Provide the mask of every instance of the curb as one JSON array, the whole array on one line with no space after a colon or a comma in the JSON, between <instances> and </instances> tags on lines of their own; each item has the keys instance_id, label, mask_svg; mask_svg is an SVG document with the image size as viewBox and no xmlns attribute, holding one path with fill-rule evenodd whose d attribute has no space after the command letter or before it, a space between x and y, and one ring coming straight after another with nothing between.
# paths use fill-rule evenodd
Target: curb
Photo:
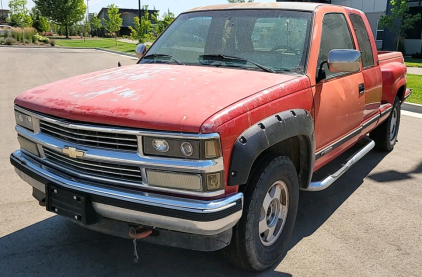
<instances>
[{"instance_id":1,"label":"curb","mask_svg":"<svg viewBox=\"0 0 422 277\"><path fill-rule=\"evenodd\" d=\"M136 58L136 55L123 52L105 49L101 48L85 47L74 47L50 46L23 46L17 45L13 46L5 45L0 45L0 47L18 48L31 49L31 48L38 49L61 49L80 50L94 50L106 52L116 54L123 55Z\"/></svg>"},{"instance_id":2,"label":"curb","mask_svg":"<svg viewBox=\"0 0 422 277\"><path fill-rule=\"evenodd\" d=\"M406 111L422 114L422 105L410 103L404 102L402 105L402 109Z\"/></svg>"},{"instance_id":3,"label":"curb","mask_svg":"<svg viewBox=\"0 0 422 277\"><path fill-rule=\"evenodd\" d=\"M107 52L115 54L123 55L136 58L136 55L123 52L122 52L111 50L100 48L90 48L88 49L93 49L95 50ZM76 48L71 48L74 49Z\"/></svg>"},{"instance_id":4,"label":"curb","mask_svg":"<svg viewBox=\"0 0 422 277\"><path fill-rule=\"evenodd\" d=\"M72 49L76 50L80 49L87 50L97 50L97 48L79 47L72 47L50 46L28 46L16 45L12 46L8 45L0 45L0 47L11 48L30 49Z\"/></svg>"},{"instance_id":5,"label":"curb","mask_svg":"<svg viewBox=\"0 0 422 277\"><path fill-rule=\"evenodd\" d=\"M136 58L136 55L118 51L110 50L102 48L94 47L73 47L53 46L34 46L10 45L0 45L0 47L19 48L27 48L25 49L31 48L40 49L38 48L45 49L62 49L81 50L95 50L107 52Z\"/></svg>"},{"instance_id":6,"label":"curb","mask_svg":"<svg viewBox=\"0 0 422 277\"><path fill-rule=\"evenodd\" d=\"M0 45L0 47L9 48L28 48L26 49L31 48L40 48L45 49L50 48L54 48L56 47L48 46L30 46L14 45L15 46L7 45Z\"/></svg>"}]
</instances>

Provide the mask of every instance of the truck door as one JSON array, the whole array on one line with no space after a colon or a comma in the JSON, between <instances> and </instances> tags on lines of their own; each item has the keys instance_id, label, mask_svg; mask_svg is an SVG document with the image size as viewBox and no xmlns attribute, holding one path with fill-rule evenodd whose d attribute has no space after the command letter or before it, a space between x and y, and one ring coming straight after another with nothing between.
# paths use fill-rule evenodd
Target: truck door
<instances>
[{"instance_id":1,"label":"truck door","mask_svg":"<svg viewBox=\"0 0 422 277\"><path fill-rule=\"evenodd\" d=\"M321 32L321 39L317 63L318 69L322 64L326 77L317 82L314 89L315 121L315 131L317 155L317 159L324 155L328 154L325 160L347 146L356 141L360 132L360 126L363 116L363 111L365 100L364 94L361 93L363 81L362 72L346 73L334 73L329 70L326 62L330 51L334 49L356 49L346 16L342 13L326 13L323 18Z\"/></svg>"},{"instance_id":2,"label":"truck door","mask_svg":"<svg viewBox=\"0 0 422 277\"><path fill-rule=\"evenodd\" d=\"M365 84L363 93L365 97L365 104L363 121L378 113L382 96L382 77L380 67L375 62L374 55L374 49L368 34L369 23L366 27L361 15L353 13L349 15L355 32L362 58L362 72Z\"/></svg>"}]
</instances>

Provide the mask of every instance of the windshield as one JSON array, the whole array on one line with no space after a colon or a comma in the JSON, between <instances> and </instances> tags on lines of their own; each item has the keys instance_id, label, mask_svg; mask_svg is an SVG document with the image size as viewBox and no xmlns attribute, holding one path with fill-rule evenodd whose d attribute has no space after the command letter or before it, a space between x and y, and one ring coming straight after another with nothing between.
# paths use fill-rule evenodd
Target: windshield
<instances>
[{"instance_id":1,"label":"windshield","mask_svg":"<svg viewBox=\"0 0 422 277\"><path fill-rule=\"evenodd\" d=\"M141 63L174 63L182 65L193 65L227 67L232 67L248 70L257 70L271 72L290 72L303 73L306 60L311 17L311 13L307 12L276 10L224 10L188 13L180 15L156 42L141 61Z\"/></svg>"}]
</instances>

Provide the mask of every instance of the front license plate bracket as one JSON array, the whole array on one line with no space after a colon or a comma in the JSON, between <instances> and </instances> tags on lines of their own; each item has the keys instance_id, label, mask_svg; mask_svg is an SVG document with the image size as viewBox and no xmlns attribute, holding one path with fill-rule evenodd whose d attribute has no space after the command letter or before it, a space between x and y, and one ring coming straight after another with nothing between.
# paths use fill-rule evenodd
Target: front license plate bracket
<instances>
[{"instance_id":1,"label":"front license plate bracket","mask_svg":"<svg viewBox=\"0 0 422 277\"><path fill-rule=\"evenodd\" d=\"M97 220L97 215L92 206L89 195L62 188L56 185L52 184L47 184L45 189L46 193L46 210L57 214L80 222L87 225L94 224Z\"/></svg>"}]
</instances>

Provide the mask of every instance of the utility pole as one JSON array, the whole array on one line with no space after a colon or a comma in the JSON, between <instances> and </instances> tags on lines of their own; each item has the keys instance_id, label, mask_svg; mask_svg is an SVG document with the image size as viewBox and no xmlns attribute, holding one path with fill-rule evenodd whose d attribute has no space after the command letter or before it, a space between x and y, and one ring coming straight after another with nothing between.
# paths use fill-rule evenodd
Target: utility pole
<instances>
[{"instance_id":1,"label":"utility pole","mask_svg":"<svg viewBox=\"0 0 422 277\"><path fill-rule=\"evenodd\" d=\"M141 0L138 0L138 16L140 20L141 18Z\"/></svg>"},{"instance_id":2,"label":"utility pole","mask_svg":"<svg viewBox=\"0 0 422 277\"><path fill-rule=\"evenodd\" d=\"M141 0L138 0L138 5L139 17L139 21L141 27L142 16L141 15Z\"/></svg>"},{"instance_id":3,"label":"utility pole","mask_svg":"<svg viewBox=\"0 0 422 277\"><path fill-rule=\"evenodd\" d=\"M87 24L88 22L90 29L89 27L90 31L89 33L90 37L92 35L91 30L92 32L91 28L91 25L89 15L89 0L87 0Z\"/></svg>"},{"instance_id":4,"label":"utility pole","mask_svg":"<svg viewBox=\"0 0 422 277\"><path fill-rule=\"evenodd\" d=\"M143 25L140 23L142 22L141 7L141 0L138 0L139 8L139 25Z\"/></svg>"},{"instance_id":5,"label":"utility pole","mask_svg":"<svg viewBox=\"0 0 422 277\"><path fill-rule=\"evenodd\" d=\"M1 11L2 9L1 13L1 17L2 17L4 13L3 8L2 0L0 0L1 6ZM0 22L1 22L1 21L0 20Z\"/></svg>"},{"instance_id":6,"label":"utility pole","mask_svg":"<svg viewBox=\"0 0 422 277\"><path fill-rule=\"evenodd\" d=\"M89 0L87 0L87 17L88 21L90 21L89 16Z\"/></svg>"}]
</instances>

